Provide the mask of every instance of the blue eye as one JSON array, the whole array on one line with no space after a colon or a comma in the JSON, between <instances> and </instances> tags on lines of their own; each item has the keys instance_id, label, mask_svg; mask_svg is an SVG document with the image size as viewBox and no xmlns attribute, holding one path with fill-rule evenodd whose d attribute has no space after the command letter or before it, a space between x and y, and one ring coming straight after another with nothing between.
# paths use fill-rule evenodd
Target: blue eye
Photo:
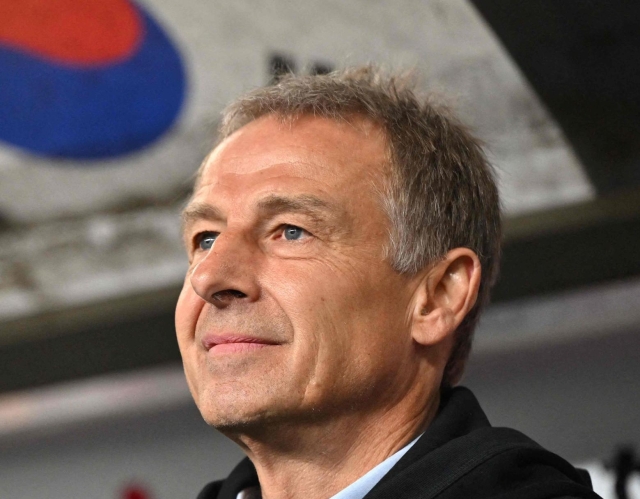
<instances>
[{"instance_id":1,"label":"blue eye","mask_svg":"<svg viewBox=\"0 0 640 499\"><path fill-rule=\"evenodd\" d=\"M205 232L197 235L197 244L199 249L203 250L207 250L211 249L215 241L219 234L215 232Z\"/></svg>"},{"instance_id":2,"label":"blue eye","mask_svg":"<svg viewBox=\"0 0 640 499\"><path fill-rule=\"evenodd\" d=\"M290 240L298 240L302 238L305 234L305 230L299 227L291 225L285 225L283 234L285 239Z\"/></svg>"}]
</instances>

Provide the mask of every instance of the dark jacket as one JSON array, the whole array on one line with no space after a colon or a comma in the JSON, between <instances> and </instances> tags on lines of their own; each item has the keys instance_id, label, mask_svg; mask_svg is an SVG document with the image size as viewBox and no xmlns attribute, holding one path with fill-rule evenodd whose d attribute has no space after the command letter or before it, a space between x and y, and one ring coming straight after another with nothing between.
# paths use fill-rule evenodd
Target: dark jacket
<instances>
[{"instance_id":1,"label":"dark jacket","mask_svg":"<svg viewBox=\"0 0 640 499\"><path fill-rule=\"evenodd\" d=\"M588 474L582 470L577 470L562 458L546 450L521 433L511 429L492 427L471 391L461 386L443 393L439 412L424 434L400 460L365 497L365 499L386 499L391 498L414 499L481 499L488 498L503 499L600 498L592 490ZM232 472L226 480L211 483L199 494L198 499L236 499L238 492L248 487L258 485L258 480L254 467L248 459L244 459Z\"/></svg>"}]
</instances>

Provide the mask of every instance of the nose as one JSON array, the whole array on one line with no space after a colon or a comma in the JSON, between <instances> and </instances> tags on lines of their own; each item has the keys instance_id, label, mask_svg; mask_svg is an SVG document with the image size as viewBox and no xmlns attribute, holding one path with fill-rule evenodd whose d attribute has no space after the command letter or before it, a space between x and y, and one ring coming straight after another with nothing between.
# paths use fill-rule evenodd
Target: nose
<instances>
[{"instance_id":1,"label":"nose","mask_svg":"<svg viewBox=\"0 0 640 499\"><path fill-rule=\"evenodd\" d=\"M191 270L190 283L196 293L204 300L221 309L225 308L235 303L256 301L261 293L257 280L257 257L254 245L240 234L234 234L230 232L225 232L218 236L212 247Z\"/></svg>"}]
</instances>

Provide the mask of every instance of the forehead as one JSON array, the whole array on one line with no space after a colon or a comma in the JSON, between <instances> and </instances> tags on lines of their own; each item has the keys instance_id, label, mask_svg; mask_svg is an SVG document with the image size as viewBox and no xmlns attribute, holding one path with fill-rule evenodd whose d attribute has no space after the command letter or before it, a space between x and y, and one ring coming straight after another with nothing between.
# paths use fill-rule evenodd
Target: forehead
<instances>
[{"instance_id":1,"label":"forehead","mask_svg":"<svg viewBox=\"0 0 640 499\"><path fill-rule=\"evenodd\" d=\"M257 182L276 188L285 188L305 183L314 184L329 191L352 190L357 186L369 185L373 187L383 180L387 167L387 151L384 133L380 127L364 119L353 119L348 122L309 116L302 117L292 122L284 122L276 117L269 115L249 123L224 140L206 159L195 195L201 195L212 189L231 188L238 190L249 188Z\"/></svg>"}]
</instances>

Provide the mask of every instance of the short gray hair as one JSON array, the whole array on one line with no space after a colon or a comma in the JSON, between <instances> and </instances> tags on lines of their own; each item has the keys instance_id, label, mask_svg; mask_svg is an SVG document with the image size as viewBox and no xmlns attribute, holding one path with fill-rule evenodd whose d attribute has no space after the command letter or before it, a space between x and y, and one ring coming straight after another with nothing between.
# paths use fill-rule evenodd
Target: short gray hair
<instances>
[{"instance_id":1,"label":"short gray hair","mask_svg":"<svg viewBox=\"0 0 640 499\"><path fill-rule=\"evenodd\" d=\"M389 260L394 269L401 273L414 274L444 257L448 251L457 247L467 247L477 254L482 266L482 276L477 303L456 330L454 346L443 374L443 385L455 385L461 377L471 348L473 332L498 274L501 242L501 219L499 198L492 167L487 160L480 142L446 107L435 103L432 97L417 97L414 78L410 75L388 75L374 66L364 66L321 75L305 76L286 75L273 85L255 90L239 98L224 111L219 133L220 141L250 122L266 115L274 115L290 121L306 114L344 121L356 116L368 119L382 127L385 132L391 165L387 188L382 195L382 203L390 221Z\"/></svg>"}]
</instances>

